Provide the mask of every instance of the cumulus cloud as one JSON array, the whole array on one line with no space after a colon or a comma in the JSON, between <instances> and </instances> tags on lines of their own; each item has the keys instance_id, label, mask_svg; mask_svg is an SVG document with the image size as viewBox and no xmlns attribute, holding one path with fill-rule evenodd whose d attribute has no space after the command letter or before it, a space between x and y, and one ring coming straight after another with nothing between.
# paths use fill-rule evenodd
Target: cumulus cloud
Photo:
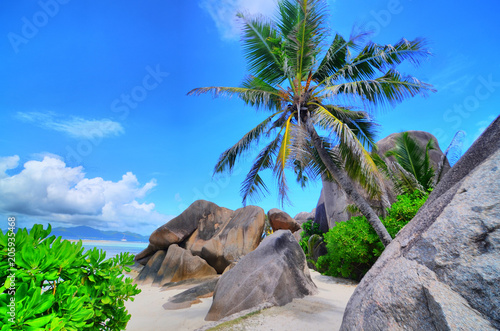
<instances>
[{"instance_id":1,"label":"cumulus cloud","mask_svg":"<svg viewBox=\"0 0 500 331\"><path fill-rule=\"evenodd\" d=\"M70 225L86 225L102 229L139 232L144 234L150 233L159 226L168 221L171 217L156 212L154 203L139 202L157 185L154 179L145 184L141 185L134 173L126 172L119 181L113 182L99 177L87 178L82 167L68 167L61 159L48 156L44 157L42 161L27 161L20 172L11 176L6 173L7 170L18 168L19 156L12 156L0 158L0 209L7 213L25 215L35 219L40 219Z\"/></svg>"},{"instance_id":2,"label":"cumulus cloud","mask_svg":"<svg viewBox=\"0 0 500 331\"><path fill-rule=\"evenodd\" d=\"M78 117L65 118L52 112L43 113L41 112L18 112L16 117L21 120L32 123L45 129L52 130L64 133L74 138L87 139L101 138L113 136L118 136L124 133L124 129L120 123L107 119L91 120Z\"/></svg>"},{"instance_id":3,"label":"cumulus cloud","mask_svg":"<svg viewBox=\"0 0 500 331\"><path fill-rule=\"evenodd\" d=\"M240 33L240 26L236 14L239 12L252 15L260 14L268 17L272 17L275 11L277 1L269 0L202 0L200 3L200 7L206 11L207 11L213 20L222 38L228 40L235 40L239 39Z\"/></svg>"}]
</instances>

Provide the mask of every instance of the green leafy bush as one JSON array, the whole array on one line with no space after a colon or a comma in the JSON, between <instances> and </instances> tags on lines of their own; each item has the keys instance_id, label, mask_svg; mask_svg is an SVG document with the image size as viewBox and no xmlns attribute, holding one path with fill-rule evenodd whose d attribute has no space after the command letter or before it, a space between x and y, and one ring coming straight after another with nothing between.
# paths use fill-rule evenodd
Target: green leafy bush
<instances>
[{"instance_id":1,"label":"green leafy bush","mask_svg":"<svg viewBox=\"0 0 500 331\"><path fill-rule=\"evenodd\" d=\"M84 253L81 241L76 244L50 235L51 229L50 224L45 231L41 225L35 225L29 233L26 229L18 230L13 241L13 232L4 233L0 230L0 285L0 320L1 330L124 330L130 317L123 303L141 292L130 278L124 278L123 271L131 271L126 265L133 265L133 255L122 253L111 259L105 260L106 253L95 248ZM16 259L9 259L14 251ZM15 306L15 318L12 313Z\"/></svg>"},{"instance_id":2,"label":"green leafy bush","mask_svg":"<svg viewBox=\"0 0 500 331\"><path fill-rule=\"evenodd\" d=\"M364 216L356 216L345 222L341 222L327 232L324 236L327 249L327 254L319 258L316 265L319 271L329 276L349 278L356 280L360 280L376 261L384 249L383 245L375 232ZM426 200L428 195L415 191L414 193L398 196L398 200L389 208L387 217L381 221L387 229L390 235L394 238L399 231L412 219Z\"/></svg>"}]
</instances>

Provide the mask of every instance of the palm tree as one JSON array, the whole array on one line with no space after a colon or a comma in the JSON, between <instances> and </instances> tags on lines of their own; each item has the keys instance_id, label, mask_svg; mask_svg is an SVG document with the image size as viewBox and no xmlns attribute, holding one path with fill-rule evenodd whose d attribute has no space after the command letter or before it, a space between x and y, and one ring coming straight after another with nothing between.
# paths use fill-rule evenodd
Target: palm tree
<instances>
[{"instance_id":1,"label":"palm tree","mask_svg":"<svg viewBox=\"0 0 500 331\"><path fill-rule=\"evenodd\" d=\"M355 188L353 180L357 181L373 196L380 195L379 187L380 175L374 162L365 148L374 148L373 124L368 113L356 109L361 105L371 111L376 106L394 105L406 98L431 91L431 86L412 77L400 75L394 67L406 60L417 65L429 55L422 38L411 41L403 39L393 45L381 45L364 41L368 33L353 34L348 40L337 34L330 43L326 44L328 36L325 2L320 0L281 0L278 4L277 20L272 21L263 17L248 17L241 13L237 14L243 24L242 41L250 75L246 77L240 87L206 87L193 89L188 95L211 93L214 97L227 96L237 96L249 105L272 112L270 116L246 134L233 146L222 153L215 167L215 173L231 171L237 158L264 138L271 139L259 153L242 185L243 203L249 196L257 196L268 191L260 173L264 169L272 169L278 180L279 193L283 201L287 199L287 184L284 170L288 167L294 169L301 176L303 171L335 180L355 203L373 227L385 246L391 242L390 236L369 204ZM327 136L319 136L317 129L327 132Z\"/></svg>"},{"instance_id":2,"label":"palm tree","mask_svg":"<svg viewBox=\"0 0 500 331\"><path fill-rule=\"evenodd\" d=\"M384 161L376 152L372 156L377 165L394 184L394 188L397 194L405 194L412 193L417 190L422 193L426 193L438 183L435 179L435 171L430 163L429 151L435 149L433 141L430 138L425 147L420 146L417 141L410 136L408 132L403 132L396 137L395 144L393 148L385 153L386 157L394 157L395 161L388 160Z\"/></svg>"}]
</instances>

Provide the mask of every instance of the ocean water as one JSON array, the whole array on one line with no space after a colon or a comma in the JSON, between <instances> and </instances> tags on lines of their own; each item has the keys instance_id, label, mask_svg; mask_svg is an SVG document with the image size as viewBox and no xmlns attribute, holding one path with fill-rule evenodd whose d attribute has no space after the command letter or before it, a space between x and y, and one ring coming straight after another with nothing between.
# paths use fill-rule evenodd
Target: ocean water
<instances>
[{"instance_id":1,"label":"ocean water","mask_svg":"<svg viewBox=\"0 0 500 331\"><path fill-rule=\"evenodd\" d=\"M117 255L122 252L128 252L135 255L140 252L148 246L148 242L133 242L111 241L98 241L100 242L94 241L90 242L86 241L82 243L86 251L94 248L103 249L106 253L106 259L111 258Z\"/></svg>"}]
</instances>

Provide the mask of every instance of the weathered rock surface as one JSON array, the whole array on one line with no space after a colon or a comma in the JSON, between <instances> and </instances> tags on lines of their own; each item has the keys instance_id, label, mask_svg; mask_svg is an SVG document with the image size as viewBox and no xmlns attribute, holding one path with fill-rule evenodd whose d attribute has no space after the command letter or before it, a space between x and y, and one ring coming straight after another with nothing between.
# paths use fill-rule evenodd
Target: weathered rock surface
<instances>
[{"instance_id":1,"label":"weathered rock surface","mask_svg":"<svg viewBox=\"0 0 500 331\"><path fill-rule=\"evenodd\" d=\"M155 252L160 249L166 250L172 244L179 244L190 236L196 229L200 227L204 229L204 233L208 234L211 230L215 231L218 224L228 219L232 213L229 209L223 208L211 202L203 200L198 200L193 203L181 214L160 227L153 232L149 239L150 245L143 251L135 256L135 261L144 261Z\"/></svg>"},{"instance_id":2,"label":"weathered rock surface","mask_svg":"<svg viewBox=\"0 0 500 331\"><path fill-rule=\"evenodd\" d=\"M152 283L155 278L157 274L158 270L159 270L166 255L166 251L160 250L155 252L153 256L150 257L147 263L136 278L135 282L139 284Z\"/></svg>"},{"instance_id":3,"label":"weathered rock surface","mask_svg":"<svg viewBox=\"0 0 500 331\"><path fill-rule=\"evenodd\" d=\"M187 279L199 279L222 272L230 265L248 253L254 250L260 243L265 221L265 214L261 207L249 206L233 211L218 206L208 201L199 200L195 202L180 215L153 232L150 238L150 243L146 249L136 256L136 262L147 264L136 279L137 283L151 283L161 285L170 282L177 282Z\"/></svg>"},{"instance_id":4,"label":"weathered rock surface","mask_svg":"<svg viewBox=\"0 0 500 331\"><path fill-rule=\"evenodd\" d=\"M321 231L325 232L334 226L336 222L343 222L348 220L352 215L345 211L346 206L353 203L336 183L323 180L322 182L323 188L316 208L315 223L318 223ZM432 134L422 131L408 131L410 137L416 140L420 146L425 147L428 141L432 138L435 149L430 151L429 154L433 168L437 169L443 155L436 138ZM389 160L383 155L391 149L394 148L396 139L400 133L394 133L380 140L377 144L378 149L377 152L384 160ZM393 191L393 183L388 179L383 179L383 189L387 195L388 203L391 204L396 201L397 196ZM386 208L377 200L370 200L367 194L357 184L358 189L378 214L382 214ZM446 160L442 172L442 176L451 169L449 164ZM393 156L388 159L394 161Z\"/></svg>"},{"instance_id":5,"label":"weathered rock surface","mask_svg":"<svg viewBox=\"0 0 500 331\"><path fill-rule=\"evenodd\" d=\"M202 247L199 256L206 260L209 264L216 269L218 273L222 273L228 265L257 248L261 240L265 222L265 214L262 208L255 206L246 206L235 211L231 219L223 225L213 238L207 241Z\"/></svg>"},{"instance_id":6,"label":"weathered rock surface","mask_svg":"<svg viewBox=\"0 0 500 331\"><path fill-rule=\"evenodd\" d=\"M200 284L191 288L172 297L162 307L167 310L171 310L188 308L192 305L197 303L201 303L201 298L212 297L214 290L219 278L212 278L203 282Z\"/></svg>"},{"instance_id":7,"label":"weathered rock surface","mask_svg":"<svg viewBox=\"0 0 500 331\"><path fill-rule=\"evenodd\" d=\"M411 222L402 230L358 285L346 308L341 330L491 330L500 329L500 241L500 116L491 125L446 175L429 197L426 203Z\"/></svg>"},{"instance_id":8,"label":"weathered rock surface","mask_svg":"<svg viewBox=\"0 0 500 331\"><path fill-rule=\"evenodd\" d=\"M314 223L319 224L319 228L322 232L326 232L335 225L336 222L343 222L348 220L350 216L345 210L346 207L349 203L346 193L341 189L337 183L322 179L322 188L320 198L317 205L315 214Z\"/></svg>"},{"instance_id":9,"label":"weathered rock surface","mask_svg":"<svg viewBox=\"0 0 500 331\"><path fill-rule=\"evenodd\" d=\"M301 212L296 215L295 214L294 220L301 225L306 222L306 221L311 219L314 220L316 212L316 208L315 208L310 212Z\"/></svg>"},{"instance_id":10,"label":"weathered rock surface","mask_svg":"<svg viewBox=\"0 0 500 331\"><path fill-rule=\"evenodd\" d=\"M290 230L292 233L300 229L300 225L287 213L276 208L272 208L274 209L269 210L267 215L273 231L282 230Z\"/></svg>"},{"instance_id":11,"label":"weathered rock surface","mask_svg":"<svg viewBox=\"0 0 500 331\"><path fill-rule=\"evenodd\" d=\"M217 320L230 315L259 305L267 302L276 305L283 305L293 300L307 295L314 294L317 290L315 285L312 281L306 264L305 255L290 231L286 230L279 230L264 239L257 249L243 257L234 267L222 275L215 289L213 303L205 319L210 321Z\"/></svg>"},{"instance_id":12,"label":"weathered rock surface","mask_svg":"<svg viewBox=\"0 0 500 331\"><path fill-rule=\"evenodd\" d=\"M171 282L177 282L188 279L197 278L201 278L214 275L218 273L204 260L197 256L193 256L191 252L178 246L177 243L169 246L167 253L153 281L153 284L160 285Z\"/></svg>"}]
</instances>

